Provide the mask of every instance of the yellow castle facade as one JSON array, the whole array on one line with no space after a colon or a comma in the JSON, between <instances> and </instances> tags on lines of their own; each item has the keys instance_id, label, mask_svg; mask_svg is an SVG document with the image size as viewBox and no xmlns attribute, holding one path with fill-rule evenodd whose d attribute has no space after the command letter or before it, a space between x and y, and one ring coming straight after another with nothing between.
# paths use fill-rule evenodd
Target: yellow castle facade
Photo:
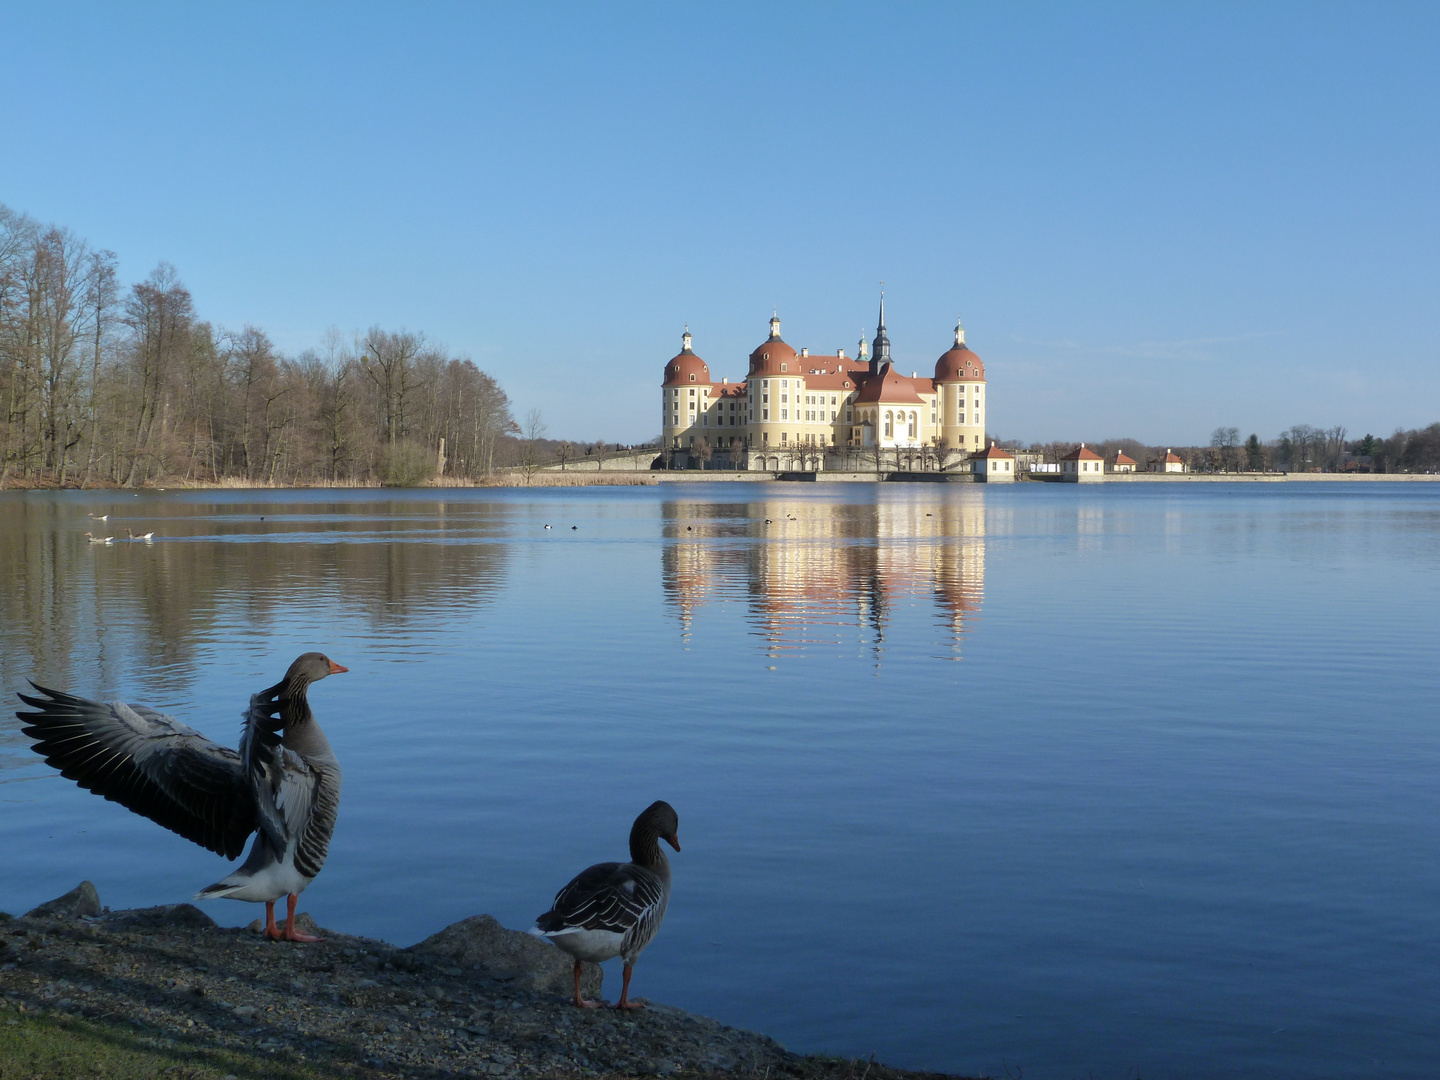
<instances>
[{"instance_id":1,"label":"yellow castle facade","mask_svg":"<svg viewBox=\"0 0 1440 1080\"><path fill-rule=\"evenodd\" d=\"M713 380L707 363L694 352L688 326L682 337L682 350L666 364L662 386L662 441L669 467L699 467L708 464L758 471L803 471L888 465L898 468L956 468L984 448L988 401L984 364L966 345L963 326L956 320L953 345L936 360L932 378L900 374L892 359L882 301L873 347L861 337L857 357L797 351L781 338L778 314L771 319L769 337L751 352L744 381Z\"/></svg>"}]
</instances>

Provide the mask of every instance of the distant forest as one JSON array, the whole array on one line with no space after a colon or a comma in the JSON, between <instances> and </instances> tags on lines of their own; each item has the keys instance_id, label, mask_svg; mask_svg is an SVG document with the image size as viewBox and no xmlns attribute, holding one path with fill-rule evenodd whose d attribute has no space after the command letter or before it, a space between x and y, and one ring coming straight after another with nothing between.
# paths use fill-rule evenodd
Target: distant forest
<instances>
[{"instance_id":1,"label":"distant forest","mask_svg":"<svg viewBox=\"0 0 1440 1080\"><path fill-rule=\"evenodd\" d=\"M1109 461L1119 451L1137 461L1140 469L1169 449L1184 460L1188 471L1217 473L1246 471L1319 472L1440 473L1440 422L1421 429L1397 430L1387 438L1369 435L1353 440L1344 426L1322 428L1296 424L1272 440L1261 440L1256 433L1242 439L1239 428L1217 427L1206 446L1150 446L1133 439L1116 438L1087 442L1088 446ZM1078 443L1037 443L1028 447L1050 461L1058 461L1077 447Z\"/></svg>"},{"instance_id":2,"label":"distant forest","mask_svg":"<svg viewBox=\"0 0 1440 1080\"><path fill-rule=\"evenodd\" d=\"M157 482L322 483L416 483L442 470L448 476L473 479L548 450L537 416L525 442L501 385L467 358L451 355L418 333L377 328L348 338L332 331L320 348L286 357L255 325L226 330L201 319L175 269L162 263L145 280L124 288L117 278L115 254L95 248L66 228L45 225L0 206L0 485L138 485Z\"/></svg>"}]
</instances>

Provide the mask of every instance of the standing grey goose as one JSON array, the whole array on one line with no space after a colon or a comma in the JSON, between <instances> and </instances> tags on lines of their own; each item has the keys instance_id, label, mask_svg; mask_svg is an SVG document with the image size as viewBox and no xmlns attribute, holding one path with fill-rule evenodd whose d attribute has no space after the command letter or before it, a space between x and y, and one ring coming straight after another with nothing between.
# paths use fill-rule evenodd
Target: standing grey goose
<instances>
[{"instance_id":1,"label":"standing grey goose","mask_svg":"<svg viewBox=\"0 0 1440 1080\"><path fill-rule=\"evenodd\" d=\"M671 890L670 863L657 842L662 838L679 852L677 813L666 801L656 801L636 818L629 837L630 863L601 863L584 870L557 894L550 910L537 918L534 931L574 957L574 1001L578 1007L593 1008L599 1005L583 998L579 989L584 960L599 963L620 955L624 960L622 992L615 1009L645 1008L643 1002L629 1002L628 993L633 967L639 955L657 933L665 913Z\"/></svg>"},{"instance_id":2,"label":"standing grey goose","mask_svg":"<svg viewBox=\"0 0 1440 1080\"><path fill-rule=\"evenodd\" d=\"M171 717L145 706L97 702L31 684L40 696L18 695L35 712L17 711L24 733L35 741L33 749L69 779L226 858L238 858L250 833L257 834L245 862L233 874L199 892L196 899L227 898L266 903L266 935L274 940L318 941L294 930L297 897L318 874L326 858L337 815L342 778L338 763L307 702L307 687L326 676L349 670L316 651L298 656L279 683L251 697L237 751L219 745ZM276 927L273 907L280 896L289 897L285 929Z\"/></svg>"}]
</instances>

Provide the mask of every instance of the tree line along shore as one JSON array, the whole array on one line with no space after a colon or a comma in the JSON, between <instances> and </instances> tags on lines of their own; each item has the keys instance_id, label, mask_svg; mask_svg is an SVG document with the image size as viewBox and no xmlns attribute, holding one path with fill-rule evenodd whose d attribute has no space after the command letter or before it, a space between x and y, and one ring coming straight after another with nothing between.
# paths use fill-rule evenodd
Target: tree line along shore
<instances>
[{"instance_id":1,"label":"tree line along shore","mask_svg":"<svg viewBox=\"0 0 1440 1080\"><path fill-rule=\"evenodd\" d=\"M236 484L241 486L414 485L440 474L451 481L476 482L512 468L526 473L567 454L603 456L609 445L550 440L538 411L517 423L503 387L467 357L454 354L419 332L374 327L360 334L328 333L320 347L287 357L257 325L225 328L204 320L175 268L162 262L142 281L121 285L115 253L97 249L67 228L41 224L0 204L0 487L122 487Z\"/></svg>"}]
</instances>

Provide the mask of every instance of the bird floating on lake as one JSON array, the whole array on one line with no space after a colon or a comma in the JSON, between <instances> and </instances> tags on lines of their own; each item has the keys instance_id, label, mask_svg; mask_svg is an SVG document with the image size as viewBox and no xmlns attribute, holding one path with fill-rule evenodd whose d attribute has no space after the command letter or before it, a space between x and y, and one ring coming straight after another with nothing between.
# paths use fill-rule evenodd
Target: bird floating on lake
<instances>
[{"instance_id":1,"label":"bird floating on lake","mask_svg":"<svg viewBox=\"0 0 1440 1080\"><path fill-rule=\"evenodd\" d=\"M552 528L551 524L547 523L542 527L547 530L553 529Z\"/></svg>"},{"instance_id":2,"label":"bird floating on lake","mask_svg":"<svg viewBox=\"0 0 1440 1080\"><path fill-rule=\"evenodd\" d=\"M629 837L630 863L602 863L587 868L557 893L551 909L537 918L533 932L546 938L574 958L574 1003L581 1008L599 1007L580 995L583 960L598 963L620 955L624 961L622 991L615 1009L644 1009L644 1003L627 999L634 963L661 926L671 893L671 874L668 860L658 843L662 838L679 852L677 812L665 801L656 801L636 818Z\"/></svg>"},{"instance_id":3,"label":"bird floating on lake","mask_svg":"<svg viewBox=\"0 0 1440 1080\"><path fill-rule=\"evenodd\" d=\"M108 521L109 514L99 515L95 515L92 513L87 513L87 517L99 521Z\"/></svg>"},{"instance_id":4,"label":"bird floating on lake","mask_svg":"<svg viewBox=\"0 0 1440 1080\"><path fill-rule=\"evenodd\" d=\"M238 858L252 832L256 835L245 863L229 876L197 893L197 899L226 898L266 903L266 937L299 942L321 940L294 930L298 894L314 879L325 862L338 811L342 774L333 752L309 707L306 691L313 682L348 670L317 651L297 657L279 683L251 697L237 751L214 743L187 725L146 706L97 702L32 684L38 696L18 695L33 711L17 711L24 733L35 741L33 749L67 778L226 858ZM283 930L274 923L275 901L288 896L288 914Z\"/></svg>"},{"instance_id":5,"label":"bird floating on lake","mask_svg":"<svg viewBox=\"0 0 1440 1080\"><path fill-rule=\"evenodd\" d=\"M125 530L127 535L127 539L131 541L152 541L155 535L153 531L138 535L133 533L131 529L127 527Z\"/></svg>"},{"instance_id":6,"label":"bird floating on lake","mask_svg":"<svg viewBox=\"0 0 1440 1080\"><path fill-rule=\"evenodd\" d=\"M113 536L97 537L88 531L83 534L91 544L111 544L113 540Z\"/></svg>"},{"instance_id":7,"label":"bird floating on lake","mask_svg":"<svg viewBox=\"0 0 1440 1080\"><path fill-rule=\"evenodd\" d=\"M574 531L578 530L578 526L576 525L572 525L571 527L572 531Z\"/></svg>"}]
</instances>

